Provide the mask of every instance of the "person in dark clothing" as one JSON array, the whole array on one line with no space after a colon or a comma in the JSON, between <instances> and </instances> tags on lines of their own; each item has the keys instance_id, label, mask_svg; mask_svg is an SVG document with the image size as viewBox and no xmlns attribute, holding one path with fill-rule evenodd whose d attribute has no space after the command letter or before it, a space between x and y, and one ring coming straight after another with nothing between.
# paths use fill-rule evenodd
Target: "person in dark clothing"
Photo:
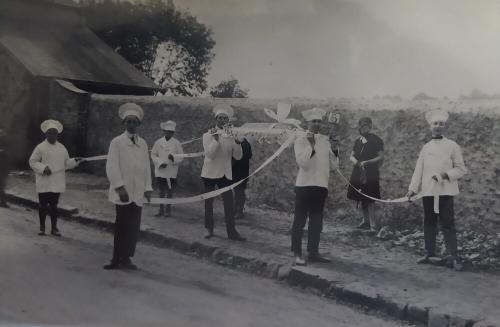
<instances>
[{"instance_id":1,"label":"person in dark clothing","mask_svg":"<svg viewBox=\"0 0 500 327\"><path fill-rule=\"evenodd\" d=\"M350 183L358 190L360 190L363 194L359 194L352 186L348 186L347 197L361 204L363 219L357 228L366 229L370 229L376 231L378 224L375 214L374 200L364 196L365 194L374 198L380 199L380 186L379 181L380 179L379 168L383 161L384 144L381 138L371 133L372 125L372 120L368 117L364 117L359 120L358 125L360 136L355 142L350 159L354 165L350 179Z\"/></svg>"},{"instance_id":2,"label":"person in dark clothing","mask_svg":"<svg viewBox=\"0 0 500 327\"><path fill-rule=\"evenodd\" d=\"M232 169L233 178L233 182L237 182L242 180L248 177L249 173L249 162L252 157L252 151L250 143L244 138L241 144L243 154L241 159L237 160L233 158ZM244 209L246 198L245 189L246 191L248 179L246 179L240 184L234 188L235 207L235 219L239 219L243 218L244 214Z\"/></svg>"}]
</instances>

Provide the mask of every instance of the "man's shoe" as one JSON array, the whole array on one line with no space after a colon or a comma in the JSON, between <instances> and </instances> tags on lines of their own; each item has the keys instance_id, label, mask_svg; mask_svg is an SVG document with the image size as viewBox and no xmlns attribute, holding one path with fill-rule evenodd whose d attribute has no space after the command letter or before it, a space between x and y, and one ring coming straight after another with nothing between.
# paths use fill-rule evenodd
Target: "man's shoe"
<instances>
[{"instance_id":1,"label":"man's shoe","mask_svg":"<svg viewBox=\"0 0 500 327\"><path fill-rule=\"evenodd\" d=\"M7 208L9 208L9 205L5 202L0 202L0 207Z\"/></svg>"},{"instance_id":2,"label":"man's shoe","mask_svg":"<svg viewBox=\"0 0 500 327\"><path fill-rule=\"evenodd\" d=\"M306 266L306 262L301 256L297 255L295 256L295 260L294 264L298 266Z\"/></svg>"},{"instance_id":3,"label":"man's shoe","mask_svg":"<svg viewBox=\"0 0 500 327\"><path fill-rule=\"evenodd\" d=\"M242 242L246 241L246 238L241 236L240 234L235 234L228 236L228 239L236 241L240 241Z\"/></svg>"},{"instance_id":4,"label":"man's shoe","mask_svg":"<svg viewBox=\"0 0 500 327\"><path fill-rule=\"evenodd\" d=\"M207 233L204 237L207 239L209 239L213 237L214 235L214 234L213 230L209 229L207 229Z\"/></svg>"},{"instance_id":5,"label":"man's shoe","mask_svg":"<svg viewBox=\"0 0 500 327\"><path fill-rule=\"evenodd\" d=\"M171 217L171 212L165 212L164 217L169 218L167 217Z\"/></svg>"},{"instance_id":6,"label":"man's shoe","mask_svg":"<svg viewBox=\"0 0 500 327\"><path fill-rule=\"evenodd\" d=\"M116 270L121 268L120 264L116 262L112 262L108 264L103 266L104 269L107 270Z\"/></svg>"},{"instance_id":7,"label":"man's shoe","mask_svg":"<svg viewBox=\"0 0 500 327\"><path fill-rule=\"evenodd\" d=\"M365 221L361 222L358 226L355 227L358 229L370 229L370 223L368 222L363 222Z\"/></svg>"},{"instance_id":8,"label":"man's shoe","mask_svg":"<svg viewBox=\"0 0 500 327\"><path fill-rule=\"evenodd\" d=\"M331 260L321 256L318 254L309 254L308 256L308 260L309 262L326 263L330 263L331 261Z\"/></svg>"},{"instance_id":9,"label":"man's shoe","mask_svg":"<svg viewBox=\"0 0 500 327\"><path fill-rule=\"evenodd\" d=\"M56 230L52 230L51 233L52 235L60 237L61 236L61 232L60 234L59 230L55 229Z\"/></svg>"},{"instance_id":10,"label":"man's shoe","mask_svg":"<svg viewBox=\"0 0 500 327\"><path fill-rule=\"evenodd\" d=\"M429 256L429 262L435 265L439 265L443 264L444 261L443 258L439 257L435 255L431 256Z\"/></svg>"},{"instance_id":11,"label":"man's shoe","mask_svg":"<svg viewBox=\"0 0 500 327\"><path fill-rule=\"evenodd\" d=\"M46 232L42 230L38 232L38 235L43 236L47 235L44 233Z\"/></svg>"},{"instance_id":12,"label":"man's shoe","mask_svg":"<svg viewBox=\"0 0 500 327\"><path fill-rule=\"evenodd\" d=\"M433 254L431 255L425 255L424 257L420 258L415 262L418 264L437 264L441 263L443 259Z\"/></svg>"},{"instance_id":13,"label":"man's shoe","mask_svg":"<svg viewBox=\"0 0 500 327\"><path fill-rule=\"evenodd\" d=\"M129 260L121 263L123 268L131 270L138 270L138 267L134 264L133 264L131 260Z\"/></svg>"},{"instance_id":14,"label":"man's shoe","mask_svg":"<svg viewBox=\"0 0 500 327\"><path fill-rule=\"evenodd\" d=\"M162 217L164 214L165 213L161 211L159 212L153 216L157 217Z\"/></svg>"}]
</instances>

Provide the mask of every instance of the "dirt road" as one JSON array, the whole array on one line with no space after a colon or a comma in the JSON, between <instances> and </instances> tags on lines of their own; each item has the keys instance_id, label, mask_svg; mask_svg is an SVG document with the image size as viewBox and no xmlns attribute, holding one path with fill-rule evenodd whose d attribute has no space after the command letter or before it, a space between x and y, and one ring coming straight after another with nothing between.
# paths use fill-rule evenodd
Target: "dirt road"
<instances>
[{"instance_id":1,"label":"dirt road","mask_svg":"<svg viewBox=\"0 0 500 327\"><path fill-rule=\"evenodd\" d=\"M108 261L111 253L112 235L72 223L61 221L62 238L37 236L37 214L22 207L14 207L10 209L0 209L0 326L23 325L114 325L209 326L371 326L403 326L403 324L367 315L359 311L273 281L226 269L166 250L139 244L135 261L141 269L135 272L127 271L104 271L101 266Z\"/></svg>"}]
</instances>

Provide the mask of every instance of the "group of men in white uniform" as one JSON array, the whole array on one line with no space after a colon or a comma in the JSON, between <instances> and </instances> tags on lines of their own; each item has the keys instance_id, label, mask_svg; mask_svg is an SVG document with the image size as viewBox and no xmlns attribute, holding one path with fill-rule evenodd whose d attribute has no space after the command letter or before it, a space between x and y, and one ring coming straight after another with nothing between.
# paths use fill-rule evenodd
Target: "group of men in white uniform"
<instances>
[{"instance_id":1,"label":"group of men in white uniform","mask_svg":"<svg viewBox=\"0 0 500 327\"><path fill-rule=\"evenodd\" d=\"M104 266L105 269L137 269L130 259L134 254L140 225L142 205L150 201L152 192L150 156L153 162L161 196L172 197L181 156L175 156L183 153L181 144L173 136L176 125L172 120L160 124L165 135L156 141L150 153L145 140L138 136L137 132L144 115L142 108L134 103L125 103L118 109L125 131L111 141L107 157L106 172L110 183L109 201L115 204L116 212L113 255L110 263ZM460 147L454 142L444 137L443 132L449 114L440 110L427 113L426 118L430 125L433 139L423 147L418 159L407 196L410 201L417 194L423 194L425 247L427 255L418 262L426 263L436 256L435 249L438 218L442 226L451 265L459 271L460 265L457 249L453 207L453 196L458 194L457 180L466 173ZM324 205L327 198L330 170L338 167L339 159L327 136L319 134L326 112L319 107L301 112L307 123L307 133L295 140L294 149L298 170L295 186L295 213L292 227L291 248L297 265L305 265L306 261L302 254L302 239L305 223L309 218L307 252L307 261L325 263L331 261L319 253L320 234L322 230ZM56 140L64 128L57 120L46 120L40 126L47 139L35 148L29 162L36 175L36 188L39 198L40 235L45 235L45 218L48 213L51 217L53 235L60 235L57 225L57 205L60 195L65 189L65 169L72 169L85 160L80 158L70 159L66 148ZM222 132L235 113L229 105L221 104L214 107L215 126L203 135L204 161L201 174L206 193L232 184L232 159L240 159L242 155L241 141ZM227 235L230 240L246 241L235 228L233 195L230 189L222 194ZM213 199L205 199L205 217L206 239L214 236ZM157 216L169 216L171 212L170 206L160 206Z\"/></svg>"}]
</instances>

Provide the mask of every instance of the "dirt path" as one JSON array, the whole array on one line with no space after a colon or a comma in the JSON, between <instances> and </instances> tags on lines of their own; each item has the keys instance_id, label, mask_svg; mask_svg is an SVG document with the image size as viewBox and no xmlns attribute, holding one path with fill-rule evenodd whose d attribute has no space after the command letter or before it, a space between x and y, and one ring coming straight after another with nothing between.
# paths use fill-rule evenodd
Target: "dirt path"
<instances>
[{"instance_id":1,"label":"dirt path","mask_svg":"<svg viewBox=\"0 0 500 327\"><path fill-rule=\"evenodd\" d=\"M63 238L37 236L33 226L33 214L22 207L15 207L11 209L0 209L0 258L1 264L0 295L0 326L19 324L53 325L57 324L76 325L240 326L378 326L384 327L403 326L399 323L364 314L358 311L272 281L229 270L169 251L139 244L135 262L141 267L141 271L104 271L101 266L108 261L111 251L111 235L64 221Z\"/></svg>"}]
</instances>

